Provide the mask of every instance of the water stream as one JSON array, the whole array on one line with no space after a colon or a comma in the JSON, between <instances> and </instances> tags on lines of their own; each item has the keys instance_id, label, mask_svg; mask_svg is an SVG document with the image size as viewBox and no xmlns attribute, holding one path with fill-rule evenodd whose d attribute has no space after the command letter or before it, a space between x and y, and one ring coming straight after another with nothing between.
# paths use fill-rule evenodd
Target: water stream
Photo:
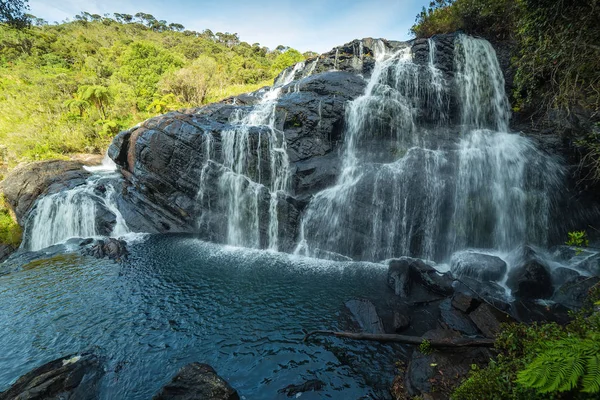
<instances>
[{"instance_id":1,"label":"water stream","mask_svg":"<svg viewBox=\"0 0 600 400\"><path fill-rule=\"evenodd\" d=\"M546 244L549 216L561 184L562 170L557 161L539 151L530 139L508 132L508 103L504 90L504 80L493 48L487 41L460 35L455 44L456 88L449 87L436 64L435 42L429 40L429 63L425 65L414 63L410 47L395 53L378 52L374 71L364 94L349 104L346 116L347 126L343 151L342 171L336 185L317 194L311 201L303 218L297 253L306 255L339 254L357 259L378 260L405 255L444 261L453 251L469 247L492 248L508 250L525 243ZM448 97L451 90L458 92L461 119L457 129L453 130L448 125Z\"/></svg>"}]
</instances>

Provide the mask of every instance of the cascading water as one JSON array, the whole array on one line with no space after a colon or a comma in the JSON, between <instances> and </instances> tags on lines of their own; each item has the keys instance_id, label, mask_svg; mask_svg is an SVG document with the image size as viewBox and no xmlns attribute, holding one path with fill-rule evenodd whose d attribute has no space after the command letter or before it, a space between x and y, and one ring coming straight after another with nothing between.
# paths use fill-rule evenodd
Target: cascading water
<instances>
[{"instance_id":1,"label":"cascading water","mask_svg":"<svg viewBox=\"0 0 600 400\"><path fill-rule=\"evenodd\" d=\"M455 43L455 49L456 81L460 100L462 124L468 129L479 128L487 128L502 132L509 132L508 125L510 115L508 100L505 94L505 81L494 50L491 44L487 40L473 38L466 35L459 35Z\"/></svg>"},{"instance_id":2,"label":"cascading water","mask_svg":"<svg viewBox=\"0 0 600 400\"><path fill-rule=\"evenodd\" d=\"M102 166L85 168L94 174L88 178L85 184L63 191L42 197L37 201L31 222L28 223L22 248L31 251L39 250L73 237L93 237L108 233L115 237L121 236L129 232L127 225L117 206L115 196L115 190L111 182L114 178L112 172L116 166L106 157ZM107 227L98 226L98 214L108 212L114 216L111 232L105 232Z\"/></svg>"},{"instance_id":3,"label":"cascading water","mask_svg":"<svg viewBox=\"0 0 600 400\"><path fill-rule=\"evenodd\" d=\"M346 116L347 125L343 153L342 170L336 185L315 195L308 206L303 219L296 253L323 257L335 253L355 258L375 260L407 255L443 260L453 251L467 247L510 249L526 242L545 244L548 218L552 205L552 194L560 186L561 169L556 161L540 152L530 140L508 132L509 109L504 90L504 81L493 47L486 41L459 34L455 44L455 89L460 109L460 132L450 131L449 100L452 89L436 65L435 41L429 39L429 62L425 65L413 63L411 47L392 54L377 52L376 64L364 95L348 104Z\"/></svg>"},{"instance_id":4,"label":"cascading water","mask_svg":"<svg viewBox=\"0 0 600 400\"><path fill-rule=\"evenodd\" d=\"M304 68L304 63L299 63L292 69L286 70L277 80L274 86L264 94L260 102L248 114L239 109L231 115L229 122L232 128L221 132L221 146L222 160L216 160L214 156L214 139L209 133L204 140L203 163L200 188L198 197L204 206L206 181L211 165L221 169L218 181L219 198L225 205L227 216L226 242L231 245L260 248L265 247L274 250L278 249L279 224L278 217L278 196L288 190L290 174L286 143L283 132L275 128L275 108L283 86L292 82L297 72ZM266 247L261 238L261 206L266 195L268 199L268 222ZM198 224L205 223L203 214Z\"/></svg>"}]
</instances>

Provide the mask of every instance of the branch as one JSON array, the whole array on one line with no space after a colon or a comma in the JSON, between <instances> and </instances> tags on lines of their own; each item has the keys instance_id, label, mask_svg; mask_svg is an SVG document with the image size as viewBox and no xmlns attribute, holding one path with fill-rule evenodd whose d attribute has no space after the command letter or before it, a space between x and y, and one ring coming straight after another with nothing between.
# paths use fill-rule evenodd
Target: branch
<instances>
[{"instance_id":1,"label":"branch","mask_svg":"<svg viewBox=\"0 0 600 400\"><path fill-rule=\"evenodd\" d=\"M323 335L347 338L355 340L363 340L383 342L395 342L408 344L419 345L427 340L431 347L436 347L440 348L447 347L493 347L494 343L493 339L459 337L455 338L437 339L431 339L415 336L410 336L394 334L380 334L358 333L338 331L320 330L305 332L303 342L306 342L312 335Z\"/></svg>"}]
</instances>

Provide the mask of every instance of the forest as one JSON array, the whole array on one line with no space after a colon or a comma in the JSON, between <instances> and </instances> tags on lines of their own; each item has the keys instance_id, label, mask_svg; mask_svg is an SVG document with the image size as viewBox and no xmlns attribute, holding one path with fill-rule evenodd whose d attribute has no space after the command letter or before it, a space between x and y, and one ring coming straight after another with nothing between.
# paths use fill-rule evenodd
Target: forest
<instances>
[{"instance_id":1,"label":"forest","mask_svg":"<svg viewBox=\"0 0 600 400\"><path fill-rule=\"evenodd\" d=\"M195 107L272 84L273 79L285 68L310 56L282 45L274 49L244 42L234 33L214 33L209 29L199 32L188 30L181 24L160 20L147 13L100 15L83 12L71 20L53 24L29 15L30 24L24 27L17 24L0 24L0 154L5 168L21 161L64 157L74 153L102 153L116 133L152 116L181 108Z\"/></svg>"}]
</instances>

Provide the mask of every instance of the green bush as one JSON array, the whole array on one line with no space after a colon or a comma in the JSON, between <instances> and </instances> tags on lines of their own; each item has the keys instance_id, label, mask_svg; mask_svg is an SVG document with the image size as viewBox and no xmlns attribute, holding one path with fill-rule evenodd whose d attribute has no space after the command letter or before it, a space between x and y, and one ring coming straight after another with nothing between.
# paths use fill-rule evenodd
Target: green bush
<instances>
[{"instance_id":1,"label":"green bush","mask_svg":"<svg viewBox=\"0 0 600 400\"><path fill-rule=\"evenodd\" d=\"M487 367L473 372L451 395L452 400L503 399L525 400L532 399L597 399L600 391L600 313L594 308L600 298L600 284L590 289L588 306L574 315L574 319L564 327L553 323L527 325L523 324L505 325L496 340L495 347L498 352L497 357Z\"/></svg>"},{"instance_id":2,"label":"green bush","mask_svg":"<svg viewBox=\"0 0 600 400\"><path fill-rule=\"evenodd\" d=\"M12 166L21 161L60 157L79 152L103 152L116 132L158 114L177 109L194 107L269 85L281 70L305 57L295 50L282 47L274 50L241 41L236 34L206 31L200 32L186 30L179 24L168 24L144 12L135 17L125 14L117 14L112 18L82 12L74 21L51 25L34 18L35 26L25 29L17 29L0 23L0 141L6 148L8 164Z\"/></svg>"},{"instance_id":3,"label":"green bush","mask_svg":"<svg viewBox=\"0 0 600 400\"><path fill-rule=\"evenodd\" d=\"M0 244L9 245L13 247L18 247L21 241L22 232L20 227L13 219L10 213L2 195L0 195Z\"/></svg>"}]
</instances>

